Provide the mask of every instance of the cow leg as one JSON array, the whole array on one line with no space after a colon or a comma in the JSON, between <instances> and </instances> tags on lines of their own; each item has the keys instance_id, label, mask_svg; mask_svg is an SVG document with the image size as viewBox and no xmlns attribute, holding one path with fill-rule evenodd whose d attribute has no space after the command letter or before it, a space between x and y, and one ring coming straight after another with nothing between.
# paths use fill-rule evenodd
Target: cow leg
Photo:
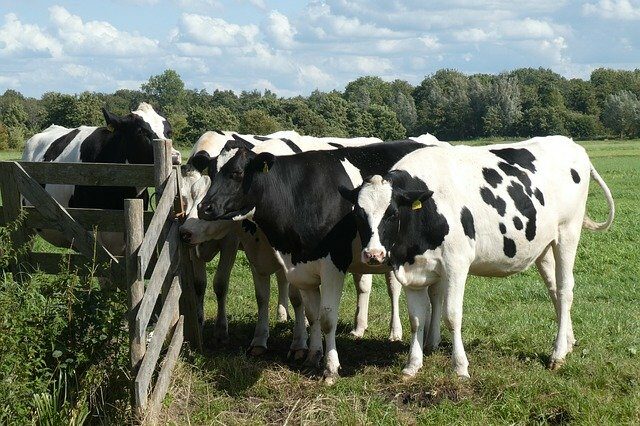
<instances>
[{"instance_id":1,"label":"cow leg","mask_svg":"<svg viewBox=\"0 0 640 426\"><path fill-rule=\"evenodd\" d=\"M425 330L427 336L424 345L425 352L429 354L435 351L438 347L441 341L440 324L442 313L442 307L444 295L442 288L442 282L440 281L429 286L428 291L431 308L431 314L428 331Z\"/></svg>"},{"instance_id":2,"label":"cow leg","mask_svg":"<svg viewBox=\"0 0 640 426\"><path fill-rule=\"evenodd\" d=\"M278 288L278 295L277 318L277 322L287 322L290 317L288 310L288 298L290 293L289 290L289 283L284 272L285 271L281 269L276 272L276 276Z\"/></svg>"},{"instance_id":3,"label":"cow leg","mask_svg":"<svg viewBox=\"0 0 640 426\"><path fill-rule=\"evenodd\" d=\"M405 292L407 300L407 304L411 329L411 340L408 361L401 373L407 377L414 377L423 364L423 344L425 324L427 320L428 307L427 288L416 288L406 287Z\"/></svg>"},{"instance_id":4,"label":"cow leg","mask_svg":"<svg viewBox=\"0 0 640 426\"><path fill-rule=\"evenodd\" d=\"M206 262L198 257L195 248L190 248L189 252L193 267L194 275L194 288L196 296L196 300L198 320L201 327L204 327L204 300L207 281Z\"/></svg>"},{"instance_id":5,"label":"cow leg","mask_svg":"<svg viewBox=\"0 0 640 426\"><path fill-rule=\"evenodd\" d=\"M307 333L305 321L305 312L300 290L294 286L289 286L289 297L294 311L295 319L293 333L293 337L289 353L290 358L292 355L294 361L298 361L305 357L308 348L307 343L308 334Z\"/></svg>"},{"instance_id":6,"label":"cow leg","mask_svg":"<svg viewBox=\"0 0 640 426\"><path fill-rule=\"evenodd\" d=\"M580 227L576 225L577 230L573 230L571 226L561 227L557 244L553 248L553 252L556 264L556 277L558 310L559 314L558 331L550 361L550 368L555 369L561 366L564 362L566 356L572 349L571 323L570 312L572 306L574 281L573 270L580 233Z\"/></svg>"},{"instance_id":7,"label":"cow leg","mask_svg":"<svg viewBox=\"0 0 640 426\"><path fill-rule=\"evenodd\" d=\"M325 338L326 351L325 360L325 369L323 374L324 382L328 385L334 384L338 376L338 372L340 365L335 341L338 315L339 304L344 284L344 280L345 274L337 269L333 264L323 266L321 273L321 298L320 321Z\"/></svg>"},{"instance_id":8,"label":"cow leg","mask_svg":"<svg viewBox=\"0 0 640 426\"><path fill-rule=\"evenodd\" d=\"M557 296L556 277L555 275L556 271L556 264L551 245L549 245L542 253L536 261L537 268L546 285L556 313L556 322L559 323L560 314ZM567 343L570 349L572 348L575 342L572 325L570 321L569 326L568 339Z\"/></svg>"},{"instance_id":9,"label":"cow leg","mask_svg":"<svg viewBox=\"0 0 640 426\"><path fill-rule=\"evenodd\" d=\"M391 311L390 326L389 341L402 341L402 327L399 310L399 303L402 286L395 276L392 272L387 272L385 276L387 287L387 291L391 301Z\"/></svg>"},{"instance_id":10,"label":"cow leg","mask_svg":"<svg viewBox=\"0 0 640 426\"><path fill-rule=\"evenodd\" d=\"M248 353L253 356L259 356L265 353L267 348L267 342L269 335L269 311L270 289L270 274L260 274L252 264L251 269L253 278L255 295L258 308L258 315L253 338Z\"/></svg>"},{"instance_id":11,"label":"cow leg","mask_svg":"<svg viewBox=\"0 0 640 426\"><path fill-rule=\"evenodd\" d=\"M214 290L216 295L218 308L214 331L214 337L219 343L228 340L228 324L226 310L226 300L228 289L231 270L236 258L238 247L238 239L234 236L229 235L220 242L221 246L218 267L215 273L213 282Z\"/></svg>"},{"instance_id":12,"label":"cow leg","mask_svg":"<svg viewBox=\"0 0 640 426\"><path fill-rule=\"evenodd\" d=\"M357 295L357 305L355 315L355 327L351 332L352 335L356 337L361 338L368 327L368 314L369 302L372 284L372 275L368 274L360 274L352 273Z\"/></svg>"},{"instance_id":13,"label":"cow leg","mask_svg":"<svg viewBox=\"0 0 640 426\"><path fill-rule=\"evenodd\" d=\"M459 378L469 378L468 367L468 361L463 344L461 330L463 311L463 301L464 291L467 273L453 271L442 279L444 287L444 314L446 324L452 334L452 365Z\"/></svg>"},{"instance_id":14,"label":"cow leg","mask_svg":"<svg viewBox=\"0 0 640 426\"><path fill-rule=\"evenodd\" d=\"M300 289L300 293L304 304L304 312L309 324L310 333L309 334L309 352L303 364L304 366L316 368L320 366L320 362L323 356L322 335L319 316L321 295L319 287L311 289Z\"/></svg>"}]
</instances>

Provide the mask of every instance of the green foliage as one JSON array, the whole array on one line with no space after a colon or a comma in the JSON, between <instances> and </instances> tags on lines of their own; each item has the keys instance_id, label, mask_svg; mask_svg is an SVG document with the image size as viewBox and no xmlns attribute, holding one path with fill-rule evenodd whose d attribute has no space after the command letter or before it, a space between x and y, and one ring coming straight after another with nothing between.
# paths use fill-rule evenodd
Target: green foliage
<instances>
[{"instance_id":1,"label":"green foliage","mask_svg":"<svg viewBox=\"0 0 640 426\"><path fill-rule=\"evenodd\" d=\"M162 74L150 77L147 83L142 84L141 89L150 99L162 109L170 108L179 109L182 105L185 94L184 83L176 71L167 69Z\"/></svg>"},{"instance_id":2,"label":"green foliage","mask_svg":"<svg viewBox=\"0 0 640 426\"><path fill-rule=\"evenodd\" d=\"M276 119L270 116L264 111L256 109L250 109L242 114L239 124L239 133L260 134L264 135L272 133L279 130L280 126Z\"/></svg>"},{"instance_id":3,"label":"green foliage","mask_svg":"<svg viewBox=\"0 0 640 426\"><path fill-rule=\"evenodd\" d=\"M74 407L68 397L68 387L67 376L60 373L59 378L53 384L53 389L51 393L46 392L33 395L33 402L36 412L36 423L40 426L58 426L62 425L77 426L83 425L89 416L89 410L85 404Z\"/></svg>"},{"instance_id":4,"label":"green foliage","mask_svg":"<svg viewBox=\"0 0 640 426\"><path fill-rule=\"evenodd\" d=\"M386 106L378 105L369 105L367 112L372 118L374 128L373 135L383 140L396 140L406 138L406 131L397 118L396 113Z\"/></svg>"},{"instance_id":5,"label":"green foliage","mask_svg":"<svg viewBox=\"0 0 640 426\"><path fill-rule=\"evenodd\" d=\"M215 107L196 105L191 107L187 108L186 118L187 124L185 131L183 131L186 144L192 146L202 134L209 130L217 129L220 130L233 130L238 128L239 123L238 119L233 112L226 107L222 106Z\"/></svg>"},{"instance_id":6,"label":"green foliage","mask_svg":"<svg viewBox=\"0 0 640 426\"><path fill-rule=\"evenodd\" d=\"M617 93L609 95L605 103L602 113L602 118L603 124L613 131L613 132L621 137L633 137L640 134L640 101L635 94L627 90L624 90Z\"/></svg>"}]
</instances>

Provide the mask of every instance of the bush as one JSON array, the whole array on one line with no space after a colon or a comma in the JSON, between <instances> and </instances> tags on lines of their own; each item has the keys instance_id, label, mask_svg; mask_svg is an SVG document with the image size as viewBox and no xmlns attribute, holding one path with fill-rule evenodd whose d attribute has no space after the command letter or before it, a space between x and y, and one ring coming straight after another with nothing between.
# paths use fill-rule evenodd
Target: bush
<instances>
[{"instance_id":1,"label":"bush","mask_svg":"<svg viewBox=\"0 0 640 426\"><path fill-rule=\"evenodd\" d=\"M584 114L577 112L567 110L564 114L565 127L568 135L574 138L583 139L602 133L603 129L601 124L596 116Z\"/></svg>"}]
</instances>

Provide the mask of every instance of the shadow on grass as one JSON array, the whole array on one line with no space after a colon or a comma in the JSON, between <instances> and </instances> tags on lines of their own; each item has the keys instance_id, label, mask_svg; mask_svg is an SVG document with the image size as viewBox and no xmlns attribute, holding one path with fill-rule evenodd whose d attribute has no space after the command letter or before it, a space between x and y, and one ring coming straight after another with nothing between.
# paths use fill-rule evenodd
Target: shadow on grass
<instances>
[{"instance_id":1,"label":"shadow on grass","mask_svg":"<svg viewBox=\"0 0 640 426\"><path fill-rule=\"evenodd\" d=\"M259 357L253 357L247 354L254 330L255 322L252 318L229 319L229 339L224 342L217 342L214 336L214 319L206 320L204 328L204 350L197 367L215 374L217 387L231 396L241 395L259 380L264 370L279 367L296 372L310 379L316 379L322 376L322 367L317 369L305 367L300 363L287 358L292 337L293 321L277 324L270 329L269 347L266 353ZM385 338L372 337L356 338L350 335L352 327L349 323L339 322L336 340L341 363L340 376L349 377L359 374L366 366L387 367L401 364L408 352L408 344L404 342L390 342Z\"/></svg>"}]
</instances>

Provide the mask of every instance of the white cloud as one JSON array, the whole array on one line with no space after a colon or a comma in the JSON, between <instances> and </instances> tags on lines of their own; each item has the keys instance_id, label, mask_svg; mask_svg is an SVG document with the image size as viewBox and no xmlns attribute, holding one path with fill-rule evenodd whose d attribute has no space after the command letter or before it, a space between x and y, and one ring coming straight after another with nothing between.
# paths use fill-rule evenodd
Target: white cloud
<instances>
[{"instance_id":1,"label":"white cloud","mask_svg":"<svg viewBox=\"0 0 640 426\"><path fill-rule=\"evenodd\" d=\"M23 24L14 13L5 15L5 21L0 30L0 56L42 56L57 57L62 55L62 45L56 40L42 30L38 25L28 24Z\"/></svg>"},{"instance_id":2,"label":"white cloud","mask_svg":"<svg viewBox=\"0 0 640 426\"><path fill-rule=\"evenodd\" d=\"M297 80L298 85L304 87L321 88L332 87L333 79L330 75L314 65L302 65L298 67Z\"/></svg>"},{"instance_id":3,"label":"white cloud","mask_svg":"<svg viewBox=\"0 0 640 426\"><path fill-rule=\"evenodd\" d=\"M453 35L454 39L460 42L465 42L476 43L485 41L493 37L491 34L479 28L464 29L466 30L456 31Z\"/></svg>"},{"instance_id":4,"label":"white cloud","mask_svg":"<svg viewBox=\"0 0 640 426\"><path fill-rule=\"evenodd\" d=\"M629 20L640 20L640 3L627 0L601 0L596 3L587 3L582 6L583 15L601 17L606 19Z\"/></svg>"},{"instance_id":5,"label":"white cloud","mask_svg":"<svg viewBox=\"0 0 640 426\"><path fill-rule=\"evenodd\" d=\"M295 42L294 38L297 33L297 31L290 22L287 16L273 9L269 15L266 26L266 31L265 31L272 41L279 47L287 49L293 47Z\"/></svg>"},{"instance_id":6,"label":"white cloud","mask_svg":"<svg viewBox=\"0 0 640 426\"><path fill-rule=\"evenodd\" d=\"M159 49L159 44L157 40L119 30L109 23L102 21L89 21L85 22L78 16L72 14L60 6L53 6L49 8L50 18L55 27L59 39L64 46L65 54L76 55L109 56L113 57L124 56L147 56L157 53Z\"/></svg>"},{"instance_id":7,"label":"white cloud","mask_svg":"<svg viewBox=\"0 0 640 426\"><path fill-rule=\"evenodd\" d=\"M240 25L229 23L223 19L195 14L183 14L181 20L181 25L183 32L176 34L175 38L182 40L184 38L206 45L219 47L244 46L254 43L259 33L258 26L251 24L242 26Z\"/></svg>"}]
</instances>

